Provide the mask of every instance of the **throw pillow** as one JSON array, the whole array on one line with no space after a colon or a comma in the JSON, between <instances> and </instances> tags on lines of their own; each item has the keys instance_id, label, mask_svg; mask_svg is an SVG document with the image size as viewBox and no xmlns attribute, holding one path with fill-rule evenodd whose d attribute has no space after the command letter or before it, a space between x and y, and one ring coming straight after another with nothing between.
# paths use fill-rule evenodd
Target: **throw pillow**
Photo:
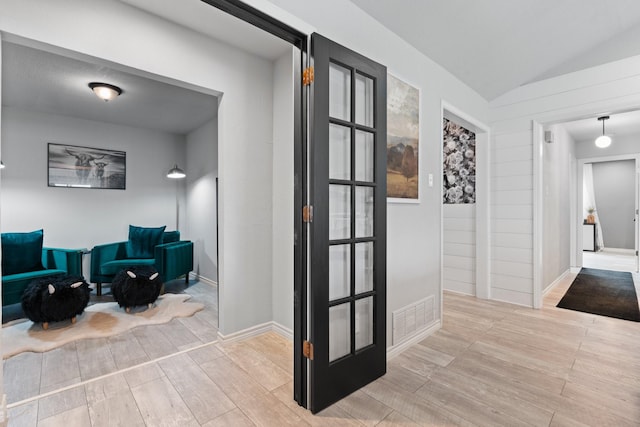
<instances>
[{"instance_id":1,"label":"throw pillow","mask_svg":"<svg viewBox=\"0 0 640 427\"><path fill-rule=\"evenodd\" d=\"M42 259L43 237L43 229L25 233L1 233L2 257L2 275L10 275L43 270Z\"/></svg>"},{"instance_id":2,"label":"throw pillow","mask_svg":"<svg viewBox=\"0 0 640 427\"><path fill-rule=\"evenodd\" d=\"M148 228L150 227L141 227L130 225L129 228L129 236L127 244L127 258L154 258L154 247L162 243L163 234L166 226Z\"/></svg>"}]
</instances>

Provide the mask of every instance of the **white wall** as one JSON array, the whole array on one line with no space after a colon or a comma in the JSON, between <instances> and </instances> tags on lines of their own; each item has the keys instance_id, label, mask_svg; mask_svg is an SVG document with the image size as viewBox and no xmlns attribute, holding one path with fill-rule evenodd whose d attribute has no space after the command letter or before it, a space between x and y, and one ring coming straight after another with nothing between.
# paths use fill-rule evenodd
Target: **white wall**
<instances>
[{"instance_id":1,"label":"white wall","mask_svg":"<svg viewBox=\"0 0 640 427\"><path fill-rule=\"evenodd\" d=\"M636 171L635 160L622 160L618 161L593 163L593 183L598 216L602 230L602 236L606 248L635 249L635 189Z\"/></svg>"},{"instance_id":2,"label":"white wall","mask_svg":"<svg viewBox=\"0 0 640 427\"><path fill-rule=\"evenodd\" d=\"M295 56L293 50L279 59L275 63L274 76L273 121L274 119L273 136L273 248L271 253L273 266L272 277L273 290L272 299L273 321L292 331L293 327L294 256L294 200L292 196L294 192L294 131L292 118L294 117L294 91L293 76L295 64Z\"/></svg>"},{"instance_id":3,"label":"white wall","mask_svg":"<svg viewBox=\"0 0 640 427\"><path fill-rule=\"evenodd\" d=\"M256 214L266 208L271 213L272 151L272 99L273 67L271 63L209 38L201 34L116 1L96 0L89 2L81 0L61 0L54 2L42 0L3 0L0 12L0 29L5 37L19 37L38 41L126 66L130 70L153 73L160 78L189 87L203 88L224 93L219 107L219 189L222 202L220 216L220 270L219 285L220 307L220 333L228 334L271 320L271 295L271 259L263 255L272 251L272 227L269 217ZM97 15L102 22L116 22L118 25L93 25Z\"/></svg>"},{"instance_id":4,"label":"white wall","mask_svg":"<svg viewBox=\"0 0 640 427\"><path fill-rule=\"evenodd\" d=\"M520 151L521 160L510 162L497 162L493 164L493 176L518 176L518 180L506 181L493 188L492 195L503 202L513 200L507 211L513 216L522 219L531 220L538 203L542 203L544 210L544 200L534 200L532 180L543 172L541 168L534 171L534 164L542 164L542 154L533 150L534 122L551 124L596 116L605 111L609 112L628 111L640 107L640 75L636 72L640 67L640 55L622 60L519 87L498 98L490 103L490 120L492 127L492 145L494 150L507 150ZM506 230L501 239L507 246L504 251L518 253L523 263L533 265L533 249L538 249L543 242L541 235L534 240L534 230L524 223L516 232ZM513 284L515 292L502 293L501 300L533 306L534 279L523 279ZM493 219L504 214L502 209L492 209ZM535 293L541 293L542 279L536 285ZM497 247L493 233L494 243L491 248L494 252ZM533 155L541 161L534 162ZM499 283L493 281L494 288Z\"/></svg>"},{"instance_id":5,"label":"white wall","mask_svg":"<svg viewBox=\"0 0 640 427\"><path fill-rule=\"evenodd\" d=\"M217 234L216 227L217 223L216 200L216 180L218 173L218 125L217 117L186 135L186 162L184 166L186 174L186 206L181 207L186 217L185 228L182 232L183 238L194 241L194 273L200 278L210 281L217 282Z\"/></svg>"},{"instance_id":6,"label":"white wall","mask_svg":"<svg viewBox=\"0 0 640 427\"><path fill-rule=\"evenodd\" d=\"M570 268L570 253L571 237L569 231L571 227L571 180L576 178L571 176L572 170L567 166L575 162L575 143L566 130L560 125L555 125L548 128L554 135L554 142L543 144L544 154L543 174L545 207L543 221L543 264L542 287L546 288Z\"/></svg>"},{"instance_id":7,"label":"white wall","mask_svg":"<svg viewBox=\"0 0 640 427\"><path fill-rule=\"evenodd\" d=\"M97 244L127 240L129 224L144 226L167 226L167 230L175 230L175 189L166 177L166 171L176 162L184 162L184 137L177 135L137 128L56 115L37 113L2 107L2 152L5 166L0 197L2 208L0 221L2 232L44 230L44 243L47 247L90 248ZM48 142L126 151L127 167L126 190L107 190L47 187L47 146ZM84 273L88 277L89 271L86 267Z\"/></svg>"},{"instance_id":8,"label":"white wall","mask_svg":"<svg viewBox=\"0 0 640 427\"><path fill-rule=\"evenodd\" d=\"M441 232L441 206L440 189L443 181L440 176L442 99L483 122L487 122L488 102L441 67L418 51L349 1L345 0L330 0L319 2L292 0L249 0L251 4L265 11L272 11L274 4L287 11L278 17L295 26L301 20L325 36L387 66L388 71L421 90L420 107L421 112L420 133L420 204L388 204L387 216L387 342L391 344L391 313L420 299L430 296L435 296L436 318L440 318ZM434 174L433 188L428 186L428 173Z\"/></svg>"}]
</instances>

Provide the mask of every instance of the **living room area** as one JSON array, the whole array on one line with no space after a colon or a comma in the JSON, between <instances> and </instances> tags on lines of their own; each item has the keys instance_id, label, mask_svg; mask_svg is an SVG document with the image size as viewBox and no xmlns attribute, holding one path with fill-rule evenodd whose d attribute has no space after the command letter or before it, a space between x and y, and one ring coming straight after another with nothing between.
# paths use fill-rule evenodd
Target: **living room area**
<instances>
[{"instance_id":1,"label":"living room area","mask_svg":"<svg viewBox=\"0 0 640 427\"><path fill-rule=\"evenodd\" d=\"M217 253L217 115L219 99L213 91L197 88L185 88L115 64L68 52L6 41L2 42L2 145L1 220L3 237L3 330L4 386L8 405L69 385L215 341L218 329ZM155 246L143 257L157 268L164 282L158 298L147 306L119 308L110 285L117 271L133 266L134 260L103 252L118 242L123 249L133 239L132 231L153 232L174 241ZM21 303L22 292L31 280L42 279L44 273L63 273L82 277L92 290L84 315L49 324L28 321ZM39 236L39 247L64 249L45 252L42 265L34 275L10 269L27 243L4 247L7 239L31 239ZM119 85L121 95L107 102L99 99L88 85L90 79ZM60 163L69 164L71 181L60 183ZM168 172L176 168L186 172L183 179L167 178ZM21 286L4 279L24 275ZM107 263L116 264L103 276ZM80 163L90 157L84 171ZM160 253L153 249L166 245Z\"/></svg>"}]
</instances>

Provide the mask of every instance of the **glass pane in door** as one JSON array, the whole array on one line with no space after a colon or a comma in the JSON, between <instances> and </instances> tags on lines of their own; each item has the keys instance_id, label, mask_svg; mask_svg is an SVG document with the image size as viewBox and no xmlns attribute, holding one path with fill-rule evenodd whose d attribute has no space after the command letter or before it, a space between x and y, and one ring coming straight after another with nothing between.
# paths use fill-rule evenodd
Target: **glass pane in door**
<instances>
[{"instance_id":1,"label":"glass pane in door","mask_svg":"<svg viewBox=\"0 0 640 427\"><path fill-rule=\"evenodd\" d=\"M355 180L359 181L374 182L374 137L372 133L363 131L357 130L355 136Z\"/></svg>"},{"instance_id":2,"label":"glass pane in door","mask_svg":"<svg viewBox=\"0 0 640 427\"><path fill-rule=\"evenodd\" d=\"M329 185L329 239L333 240L350 238L351 230L351 187L346 185Z\"/></svg>"},{"instance_id":3,"label":"glass pane in door","mask_svg":"<svg viewBox=\"0 0 640 427\"><path fill-rule=\"evenodd\" d=\"M351 70L330 62L329 71L329 115L331 117L347 121L351 121Z\"/></svg>"},{"instance_id":4,"label":"glass pane in door","mask_svg":"<svg viewBox=\"0 0 640 427\"><path fill-rule=\"evenodd\" d=\"M329 179L351 180L351 133L350 128L334 124L330 124L329 133Z\"/></svg>"},{"instance_id":5,"label":"glass pane in door","mask_svg":"<svg viewBox=\"0 0 640 427\"><path fill-rule=\"evenodd\" d=\"M373 242L366 242L364 243L359 243L355 244L355 290L356 294L367 292L373 290L373 285L374 269L373 265L374 257L374 246Z\"/></svg>"},{"instance_id":6,"label":"glass pane in door","mask_svg":"<svg viewBox=\"0 0 640 427\"><path fill-rule=\"evenodd\" d=\"M355 193L355 213L356 219L355 230L355 234L357 238L373 236L373 232L374 220L373 216L374 208L374 189L371 187L357 186Z\"/></svg>"},{"instance_id":7,"label":"glass pane in door","mask_svg":"<svg viewBox=\"0 0 640 427\"><path fill-rule=\"evenodd\" d=\"M329 299L330 301L345 297L350 294L351 259L350 254L350 245L346 244L347 245L335 245L329 247Z\"/></svg>"},{"instance_id":8,"label":"glass pane in door","mask_svg":"<svg viewBox=\"0 0 640 427\"><path fill-rule=\"evenodd\" d=\"M329 308L329 360L330 362L340 358L350 353L351 343L351 307L350 303L346 303L335 306Z\"/></svg>"},{"instance_id":9,"label":"glass pane in door","mask_svg":"<svg viewBox=\"0 0 640 427\"><path fill-rule=\"evenodd\" d=\"M373 344L373 297L366 297L355 302L355 344L356 350L358 350L369 345Z\"/></svg>"},{"instance_id":10,"label":"glass pane in door","mask_svg":"<svg viewBox=\"0 0 640 427\"><path fill-rule=\"evenodd\" d=\"M356 72L355 79L355 109L356 123L370 127L374 127L374 83L372 79L357 73Z\"/></svg>"}]
</instances>

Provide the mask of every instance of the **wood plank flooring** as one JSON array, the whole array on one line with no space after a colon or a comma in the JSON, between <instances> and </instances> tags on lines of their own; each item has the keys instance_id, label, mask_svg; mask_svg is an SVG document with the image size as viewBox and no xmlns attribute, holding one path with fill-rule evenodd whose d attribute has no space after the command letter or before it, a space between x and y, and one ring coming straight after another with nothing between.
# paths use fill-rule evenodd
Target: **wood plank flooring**
<instances>
[{"instance_id":1,"label":"wood plank flooring","mask_svg":"<svg viewBox=\"0 0 640 427\"><path fill-rule=\"evenodd\" d=\"M190 285L186 287L183 280L179 279L166 284L167 293L189 293L192 297L190 301L204 303L205 309L188 318L177 318L165 324L139 327L119 335L107 338L80 340L45 353L22 353L3 361L4 387L8 404L18 402L45 393L115 372L184 350L215 341L217 337L217 292L216 287L192 280ZM92 303L114 301L110 293L99 297L92 295ZM12 307L14 314L22 315L20 307Z\"/></svg>"},{"instance_id":2,"label":"wood plank flooring","mask_svg":"<svg viewBox=\"0 0 640 427\"><path fill-rule=\"evenodd\" d=\"M300 407L292 400L292 342L274 333L268 333L240 342L210 344L74 387L44 399L10 408L10 426L169 426L376 426L380 427L421 425L452 426L640 426L640 324L555 308L575 275L570 275L545 297L544 308L536 310L448 293L444 295L444 323L442 329L388 362L388 374L315 416ZM69 368L50 377L48 383L67 383L82 375L82 362L77 370ZM55 363L59 356L40 356L41 363Z\"/></svg>"}]
</instances>

